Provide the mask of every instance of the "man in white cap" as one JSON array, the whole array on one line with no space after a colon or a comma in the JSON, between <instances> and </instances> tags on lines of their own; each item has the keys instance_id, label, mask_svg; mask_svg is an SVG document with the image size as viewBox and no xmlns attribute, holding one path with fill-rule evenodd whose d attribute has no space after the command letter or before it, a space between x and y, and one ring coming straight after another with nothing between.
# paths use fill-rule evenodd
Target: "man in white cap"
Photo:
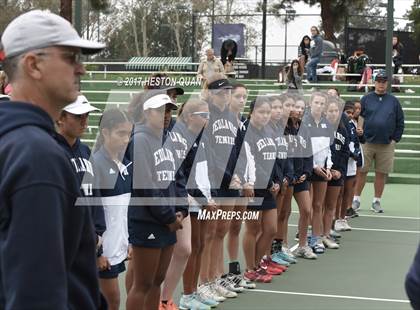
<instances>
[{"instance_id":1,"label":"man in white cap","mask_svg":"<svg viewBox=\"0 0 420 310\"><path fill-rule=\"evenodd\" d=\"M74 206L75 202L80 195L78 180L68 158L54 139L54 121L57 121L63 108L76 100L79 93L80 77L86 72L80 60L80 54L93 54L103 49L105 45L81 39L70 23L57 15L44 11L35 10L21 15L12 21L5 30L1 39L5 54L4 69L13 88L11 101L0 104L0 224L0 309L105 309L99 290L95 260L95 242L92 222L88 208Z\"/></svg>"}]
</instances>

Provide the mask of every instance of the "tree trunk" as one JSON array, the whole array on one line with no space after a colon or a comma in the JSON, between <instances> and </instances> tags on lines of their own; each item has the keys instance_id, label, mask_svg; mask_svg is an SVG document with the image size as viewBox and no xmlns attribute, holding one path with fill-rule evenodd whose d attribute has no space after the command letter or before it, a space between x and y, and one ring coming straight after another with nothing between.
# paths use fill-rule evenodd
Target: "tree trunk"
<instances>
[{"instance_id":1,"label":"tree trunk","mask_svg":"<svg viewBox=\"0 0 420 310\"><path fill-rule=\"evenodd\" d=\"M71 23L72 23L72 0L60 0L60 15Z\"/></svg>"},{"instance_id":2,"label":"tree trunk","mask_svg":"<svg viewBox=\"0 0 420 310\"><path fill-rule=\"evenodd\" d=\"M178 57L182 57L182 49L180 40L181 22L180 24L179 14L177 10L175 8L175 15L176 19L175 26L175 34L176 42L178 53Z\"/></svg>"},{"instance_id":3,"label":"tree trunk","mask_svg":"<svg viewBox=\"0 0 420 310\"><path fill-rule=\"evenodd\" d=\"M234 0L226 0L226 12L225 14L227 15L225 21L226 24L229 24L231 19L232 5L233 7Z\"/></svg>"},{"instance_id":4,"label":"tree trunk","mask_svg":"<svg viewBox=\"0 0 420 310\"><path fill-rule=\"evenodd\" d=\"M332 4L330 0L320 0L321 8L321 13L322 23L323 29L325 33L325 39L331 41L335 43L336 42L336 38L334 34L334 17L331 6Z\"/></svg>"},{"instance_id":5,"label":"tree trunk","mask_svg":"<svg viewBox=\"0 0 420 310\"><path fill-rule=\"evenodd\" d=\"M142 19L141 19L142 37L142 41L143 57L147 57L148 55L148 48L147 43L148 45L147 34L147 14L148 14L146 10L144 10L143 13Z\"/></svg>"},{"instance_id":6,"label":"tree trunk","mask_svg":"<svg viewBox=\"0 0 420 310\"><path fill-rule=\"evenodd\" d=\"M140 53L138 39L136 23L136 19L135 12L133 12L133 15L131 19L132 28L134 37L134 41L136 50L136 56L140 56Z\"/></svg>"}]
</instances>

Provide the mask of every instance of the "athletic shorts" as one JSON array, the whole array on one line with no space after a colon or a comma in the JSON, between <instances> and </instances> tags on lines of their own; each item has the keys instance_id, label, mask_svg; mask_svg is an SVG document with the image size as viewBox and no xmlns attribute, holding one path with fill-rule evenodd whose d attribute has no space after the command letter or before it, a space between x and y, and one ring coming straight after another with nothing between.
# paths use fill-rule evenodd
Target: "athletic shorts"
<instances>
[{"instance_id":1,"label":"athletic shorts","mask_svg":"<svg viewBox=\"0 0 420 310\"><path fill-rule=\"evenodd\" d=\"M342 177L337 180L331 179L333 180L328 181L328 186L336 186L340 187L344 185L344 177Z\"/></svg>"},{"instance_id":2,"label":"athletic shorts","mask_svg":"<svg viewBox=\"0 0 420 310\"><path fill-rule=\"evenodd\" d=\"M110 279L117 278L119 274L124 272L126 269L124 261L120 263L115 265L111 265L111 269L102 271L99 271L99 278L104 279Z\"/></svg>"},{"instance_id":3,"label":"athletic shorts","mask_svg":"<svg viewBox=\"0 0 420 310\"><path fill-rule=\"evenodd\" d=\"M129 235L129 243L134 246L140 247L153 248L164 248L172 245L176 243L176 233L170 231L168 227L165 225L147 222L138 221L134 221L129 219L128 227Z\"/></svg>"},{"instance_id":4,"label":"athletic shorts","mask_svg":"<svg viewBox=\"0 0 420 310\"><path fill-rule=\"evenodd\" d=\"M326 180L322 177L318 175L313 171L312 176L311 174L310 181L313 182L326 182Z\"/></svg>"},{"instance_id":5,"label":"athletic shorts","mask_svg":"<svg viewBox=\"0 0 420 310\"><path fill-rule=\"evenodd\" d=\"M264 210L276 209L276 202L274 198L271 193L267 190L263 190L259 191L255 190L255 203L249 202L246 209L251 210L257 211ZM262 204L261 202L261 198L263 198Z\"/></svg>"},{"instance_id":6,"label":"athletic shorts","mask_svg":"<svg viewBox=\"0 0 420 310\"><path fill-rule=\"evenodd\" d=\"M294 193L297 193L305 191L309 191L310 187L310 182L307 180L304 181L304 182L297 184L294 185L293 189Z\"/></svg>"},{"instance_id":7,"label":"athletic shorts","mask_svg":"<svg viewBox=\"0 0 420 310\"><path fill-rule=\"evenodd\" d=\"M374 160L375 163L375 171L381 173L388 174L392 172L394 163L395 143L385 144L379 144L365 143L363 149L364 165L361 170L363 172L368 172Z\"/></svg>"},{"instance_id":8,"label":"athletic shorts","mask_svg":"<svg viewBox=\"0 0 420 310\"><path fill-rule=\"evenodd\" d=\"M353 175L351 176L346 176L345 180L348 181L346 180L351 180L355 178L357 176Z\"/></svg>"},{"instance_id":9,"label":"athletic shorts","mask_svg":"<svg viewBox=\"0 0 420 310\"><path fill-rule=\"evenodd\" d=\"M219 189L215 189L214 192L216 193L216 197L213 198L235 198L240 197L240 193L239 190L225 188L221 188Z\"/></svg>"}]
</instances>

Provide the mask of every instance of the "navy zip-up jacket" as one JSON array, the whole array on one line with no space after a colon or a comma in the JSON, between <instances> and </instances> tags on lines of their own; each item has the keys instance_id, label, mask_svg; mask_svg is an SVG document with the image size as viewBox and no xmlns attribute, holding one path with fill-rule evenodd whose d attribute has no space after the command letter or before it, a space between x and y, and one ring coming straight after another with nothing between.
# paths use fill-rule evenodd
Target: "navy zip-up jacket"
<instances>
[{"instance_id":1,"label":"navy zip-up jacket","mask_svg":"<svg viewBox=\"0 0 420 310\"><path fill-rule=\"evenodd\" d=\"M136 124L133 139L132 156L133 160L133 181L132 198L137 199L141 198L142 206L135 203L130 205L128 212L128 217L134 221L146 223L148 222L165 226L176 221L176 209L175 204L170 201L170 197L176 197L175 180L175 156L170 149L162 145L162 136L154 133L148 126L144 125Z\"/></svg>"},{"instance_id":2,"label":"navy zip-up jacket","mask_svg":"<svg viewBox=\"0 0 420 310\"><path fill-rule=\"evenodd\" d=\"M33 105L20 102L5 102L0 105L0 291L0 309L46 309L57 310L100 309L100 297L97 273L93 225L88 209L74 206L76 199L80 196L79 183L73 168L63 150L53 138L54 126L52 119L45 111Z\"/></svg>"},{"instance_id":3,"label":"navy zip-up jacket","mask_svg":"<svg viewBox=\"0 0 420 310\"><path fill-rule=\"evenodd\" d=\"M350 156L349 144L350 142L350 136L346 126L346 122L347 118L343 115L340 120L340 122L337 129L334 133L334 140L331 146L331 159L333 164L331 169L340 171L342 177L345 177L347 173L348 160Z\"/></svg>"},{"instance_id":4,"label":"navy zip-up jacket","mask_svg":"<svg viewBox=\"0 0 420 310\"><path fill-rule=\"evenodd\" d=\"M208 147L206 148L207 154L209 177L211 183L212 189L220 189L218 188L228 189L232 178L234 174L237 158L236 154L239 154L238 146L236 144L236 139L238 132L238 125L237 118L227 107L222 111L216 106L213 103L209 102L210 119L208 125L204 130L203 134L208 142Z\"/></svg>"},{"instance_id":5,"label":"navy zip-up jacket","mask_svg":"<svg viewBox=\"0 0 420 310\"><path fill-rule=\"evenodd\" d=\"M165 146L172 150L172 151L175 156L176 171L175 182L176 194L179 199L185 198L185 205L177 204L176 210L182 212L185 218L188 214L188 191L186 187L188 182L189 175L193 164L196 150L193 149L194 142L200 137L194 137L192 133L188 129L184 122L179 120L173 125L171 130L166 133Z\"/></svg>"},{"instance_id":6,"label":"navy zip-up jacket","mask_svg":"<svg viewBox=\"0 0 420 310\"><path fill-rule=\"evenodd\" d=\"M94 173L91 161L90 160L91 152L88 146L82 143L78 138L72 147L70 146L65 138L57 132L53 137L64 150L78 178L78 185L84 197L95 196L93 187L94 177ZM106 226L103 208L95 206L89 206L90 211L93 222L94 223L95 231L98 236L102 236L102 235L106 229ZM97 255L102 254L102 247L99 247Z\"/></svg>"},{"instance_id":7,"label":"navy zip-up jacket","mask_svg":"<svg viewBox=\"0 0 420 310\"><path fill-rule=\"evenodd\" d=\"M93 185L95 198L100 200L101 204L94 207L97 212L101 212L103 217L103 223L95 221L96 228L104 226L106 229L103 234L103 253L108 259L111 265L117 265L126 259L128 247L128 228L127 220L128 206L130 201L132 185L132 162L123 157L119 166L114 160L112 160L104 146L102 146L92 155L92 162L95 176Z\"/></svg>"},{"instance_id":8,"label":"navy zip-up jacket","mask_svg":"<svg viewBox=\"0 0 420 310\"><path fill-rule=\"evenodd\" d=\"M329 122L327 121L325 117L322 117L317 125L309 109L304 116L303 120L304 126L308 128L312 145L313 157L313 169L317 166L322 168L326 168L331 169L332 165L331 156L331 152L330 147L333 141L334 137L334 133L333 128Z\"/></svg>"},{"instance_id":9,"label":"navy zip-up jacket","mask_svg":"<svg viewBox=\"0 0 420 310\"><path fill-rule=\"evenodd\" d=\"M361 102L362 109L360 114L364 119L363 130L364 128L364 135L366 142L374 144L389 144L391 140L400 141L404 131L404 114L401 105L396 97L390 94L379 95L374 92L370 92L370 93L362 97Z\"/></svg>"},{"instance_id":10,"label":"navy zip-up jacket","mask_svg":"<svg viewBox=\"0 0 420 310\"><path fill-rule=\"evenodd\" d=\"M406 292L410 300L412 306L414 310L420 310L420 244L419 246L416 255L407 275L406 274L405 285Z\"/></svg>"},{"instance_id":11,"label":"navy zip-up jacket","mask_svg":"<svg viewBox=\"0 0 420 310\"><path fill-rule=\"evenodd\" d=\"M277 124L270 121L268 128L272 130L272 135L274 136L277 148L278 153L276 163L278 167L278 173L280 173L279 177L282 181L285 177L290 185L294 180L293 160L289 155L289 143L285 134L285 127L281 123Z\"/></svg>"},{"instance_id":12,"label":"navy zip-up jacket","mask_svg":"<svg viewBox=\"0 0 420 310\"><path fill-rule=\"evenodd\" d=\"M246 171L244 177L249 183L254 184L255 193L256 197L265 197L272 194L268 190L276 183L281 184L282 181L281 176L282 175L276 162L278 155L278 151L272 130L266 126L261 129L257 129L248 121L245 125L247 128L247 132L243 144L247 159Z\"/></svg>"},{"instance_id":13,"label":"navy zip-up jacket","mask_svg":"<svg viewBox=\"0 0 420 310\"><path fill-rule=\"evenodd\" d=\"M289 122L286 127L285 131L288 141L289 151L289 155L293 160L294 181L297 181L302 175L306 175L307 180L312 175L313 167L313 163L312 146L310 136L308 129L299 122L299 128L296 128Z\"/></svg>"}]
</instances>

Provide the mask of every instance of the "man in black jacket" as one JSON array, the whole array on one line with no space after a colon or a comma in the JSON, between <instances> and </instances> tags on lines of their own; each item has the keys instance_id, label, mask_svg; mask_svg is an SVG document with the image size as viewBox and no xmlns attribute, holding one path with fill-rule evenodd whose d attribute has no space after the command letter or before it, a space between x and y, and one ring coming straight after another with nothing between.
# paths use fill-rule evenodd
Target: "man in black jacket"
<instances>
[{"instance_id":1,"label":"man in black jacket","mask_svg":"<svg viewBox=\"0 0 420 310\"><path fill-rule=\"evenodd\" d=\"M97 53L104 45L83 40L66 20L54 14L44 11L31 11L18 17L9 24L1 37L5 53L4 69L13 88L11 101L0 104L0 309L106 309L100 297L95 260L95 242L92 224L88 208L76 207L75 202L80 193L76 174L63 150L54 139L54 121L58 119L62 108L75 101L78 95L80 78L86 71L80 61L80 53Z\"/></svg>"}]
</instances>

